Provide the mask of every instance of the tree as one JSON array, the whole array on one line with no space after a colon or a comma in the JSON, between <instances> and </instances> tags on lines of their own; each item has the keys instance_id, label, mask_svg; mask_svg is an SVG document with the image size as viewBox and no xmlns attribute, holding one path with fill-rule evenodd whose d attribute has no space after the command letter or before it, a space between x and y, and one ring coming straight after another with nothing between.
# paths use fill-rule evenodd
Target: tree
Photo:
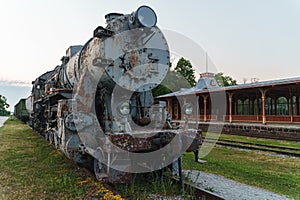
<instances>
[{"instance_id":1,"label":"tree","mask_svg":"<svg viewBox=\"0 0 300 200\"><path fill-rule=\"evenodd\" d=\"M190 88L194 86L196 84L194 71L190 62L190 61L186 60L182 57L178 62L174 70L171 69L172 63L170 63L169 68L169 70L164 80L157 87L153 89L152 93L154 97L156 97L165 94L171 93L177 91L178 91L183 88Z\"/></svg>"},{"instance_id":2,"label":"tree","mask_svg":"<svg viewBox=\"0 0 300 200\"><path fill-rule=\"evenodd\" d=\"M188 82L190 85L190 86L194 87L196 85L195 76L194 70L189 60L187 60L182 57L178 62L175 68L175 72L177 72L181 74Z\"/></svg>"},{"instance_id":3,"label":"tree","mask_svg":"<svg viewBox=\"0 0 300 200\"><path fill-rule=\"evenodd\" d=\"M5 109L8 109L9 105L7 102L7 100L5 96L1 95L0 96L0 115L7 115L7 113L10 113Z\"/></svg>"},{"instance_id":4,"label":"tree","mask_svg":"<svg viewBox=\"0 0 300 200\"><path fill-rule=\"evenodd\" d=\"M237 81L231 77L229 76L225 76L222 72L218 72L220 73L215 74L215 78L220 86L226 86L237 85Z\"/></svg>"},{"instance_id":5,"label":"tree","mask_svg":"<svg viewBox=\"0 0 300 200\"><path fill-rule=\"evenodd\" d=\"M173 92L178 91L182 88L189 88L191 87L187 80L180 74L178 72L174 71L169 68L169 70L165 78L162 82L162 83L157 86L152 92L153 96L156 97L161 95L166 94Z\"/></svg>"}]
</instances>

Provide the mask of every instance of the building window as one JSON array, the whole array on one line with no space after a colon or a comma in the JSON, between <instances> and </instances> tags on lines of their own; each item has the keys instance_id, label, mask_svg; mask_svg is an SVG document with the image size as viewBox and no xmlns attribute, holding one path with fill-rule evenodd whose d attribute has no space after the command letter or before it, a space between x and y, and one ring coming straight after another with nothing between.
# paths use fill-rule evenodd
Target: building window
<instances>
[{"instance_id":1,"label":"building window","mask_svg":"<svg viewBox=\"0 0 300 200\"><path fill-rule=\"evenodd\" d=\"M275 115L275 101L270 97L267 98L265 104L266 102L266 115Z\"/></svg>"},{"instance_id":2,"label":"building window","mask_svg":"<svg viewBox=\"0 0 300 200\"><path fill-rule=\"evenodd\" d=\"M279 97L277 101L277 115L289 115L289 108L288 101L286 97Z\"/></svg>"},{"instance_id":3,"label":"building window","mask_svg":"<svg viewBox=\"0 0 300 200\"><path fill-rule=\"evenodd\" d=\"M297 111L296 113L297 109L297 107L296 109L297 105L296 96L293 96L292 98L293 104L292 102L293 108L293 115L297 115Z\"/></svg>"},{"instance_id":4,"label":"building window","mask_svg":"<svg viewBox=\"0 0 300 200\"><path fill-rule=\"evenodd\" d=\"M262 115L262 102L261 98L257 98L259 99L255 99L254 102L254 114L257 115Z\"/></svg>"}]
</instances>

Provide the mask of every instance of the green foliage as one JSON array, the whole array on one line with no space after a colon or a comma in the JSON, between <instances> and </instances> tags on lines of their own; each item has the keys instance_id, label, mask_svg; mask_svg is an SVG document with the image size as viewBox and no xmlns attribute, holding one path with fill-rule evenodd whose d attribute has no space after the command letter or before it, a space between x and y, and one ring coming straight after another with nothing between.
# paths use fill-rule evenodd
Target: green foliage
<instances>
[{"instance_id":1,"label":"green foliage","mask_svg":"<svg viewBox=\"0 0 300 200\"><path fill-rule=\"evenodd\" d=\"M182 57L178 62L176 68L175 66L175 70L171 70L171 64L168 72L165 78L160 85L157 86L152 92L154 97L155 97L173 92L178 91L182 88L189 88L194 87L196 83L195 78L194 70L192 68L190 61L186 60Z\"/></svg>"},{"instance_id":2,"label":"green foliage","mask_svg":"<svg viewBox=\"0 0 300 200\"><path fill-rule=\"evenodd\" d=\"M185 58L180 58L180 60L178 62L176 68L175 66L175 71L179 73L184 77L186 78L186 79L192 87L196 85L195 76L194 70L189 60L183 59Z\"/></svg>"},{"instance_id":3,"label":"green foliage","mask_svg":"<svg viewBox=\"0 0 300 200\"><path fill-rule=\"evenodd\" d=\"M230 76L226 76L221 72L216 74L215 73L215 77L217 81L220 86L226 86L237 85L237 81L231 77Z\"/></svg>"},{"instance_id":4,"label":"green foliage","mask_svg":"<svg viewBox=\"0 0 300 200\"><path fill-rule=\"evenodd\" d=\"M152 92L153 92L153 96L156 97L161 95L166 94L173 92L178 91L182 88L190 88L191 86L183 76L177 72L172 70L169 70L165 78L160 85L157 86Z\"/></svg>"},{"instance_id":5,"label":"green foliage","mask_svg":"<svg viewBox=\"0 0 300 200\"><path fill-rule=\"evenodd\" d=\"M10 112L5 109L8 109L9 105L7 102L7 100L5 96L1 95L0 96L0 116L5 116L10 114Z\"/></svg>"}]
</instances>

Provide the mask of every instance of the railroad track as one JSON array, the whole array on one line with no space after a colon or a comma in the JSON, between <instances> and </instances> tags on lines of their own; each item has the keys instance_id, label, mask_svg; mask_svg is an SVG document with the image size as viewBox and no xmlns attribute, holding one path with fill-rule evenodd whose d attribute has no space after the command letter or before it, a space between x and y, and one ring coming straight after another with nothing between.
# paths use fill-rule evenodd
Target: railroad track
<instances>
[{"instance_id":1,"label":"railroad track","mask_svg":"<svg viewBox=\"0 0 300 200\"><path fill-rule=\"evenodd\" d=\"M195 185L191 184L186 181L183 181L183 187L186 192L191 195L193 195L192 198L192 199L201 200L224 200L224 198L216 194L204 189L200 188ZM180 179L173 177L168 177L172 179L172 181L176 182L176 184L179 184Z\"/></svg>"},{"instance_id":2,"label":"railroad track","mask_svg":"<svg viewBox=\"0 0 300 200\"><path fill-rule=\"evenodd\" d=\"M278 146L274 145L262 144L249 142L237 141L225 139L220 139L216 141L216 144L223 146L227 146L237 148L243 149L254 150L266 151L284 155L292 156L296 157L300 157L300 148L290 147ZM206 140L209 142L213 142L215 139L206 138L205 140Z\"/></svg>"}]
</instances>

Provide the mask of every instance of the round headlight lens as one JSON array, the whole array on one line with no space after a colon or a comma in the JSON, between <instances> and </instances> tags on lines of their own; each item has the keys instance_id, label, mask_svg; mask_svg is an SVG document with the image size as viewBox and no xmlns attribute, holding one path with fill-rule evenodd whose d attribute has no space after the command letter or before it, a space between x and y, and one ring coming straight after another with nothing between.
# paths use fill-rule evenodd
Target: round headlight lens
<instances>
[{"instance_id":1,"label":"round headlight lens","mask_svg":"<svg viewBox=\"0 0 300 200\"><path fill-rule=\"evenodd\" d=\"M124 116L129 114L130 112L130 107L128 102L123 102L119 107L119 113Z\"/></svg>"},{"instance_id":2,"label":"round headlight lens","mask_svg":"<svg viewBox=\"0 0 300 200\"><path fill-rule=\"evenodd\" d=\"M188 115L192 115L193 113L193 105L190 103L188 103L184 105L183 109L185 114Z\"/></svg>"},{"instance_id":3,"label":"round headlight lens","mask_svg":"<svg viewBox=\"0 0 300 200\"><path fill-rule=\"evenodd\" d=\"M140 6L136 13L136 17L141 25L145 27L151 27L155 26L157 21L157 17L155 13L150 7L146 6Z\"/></svg>"}]
</instances>

